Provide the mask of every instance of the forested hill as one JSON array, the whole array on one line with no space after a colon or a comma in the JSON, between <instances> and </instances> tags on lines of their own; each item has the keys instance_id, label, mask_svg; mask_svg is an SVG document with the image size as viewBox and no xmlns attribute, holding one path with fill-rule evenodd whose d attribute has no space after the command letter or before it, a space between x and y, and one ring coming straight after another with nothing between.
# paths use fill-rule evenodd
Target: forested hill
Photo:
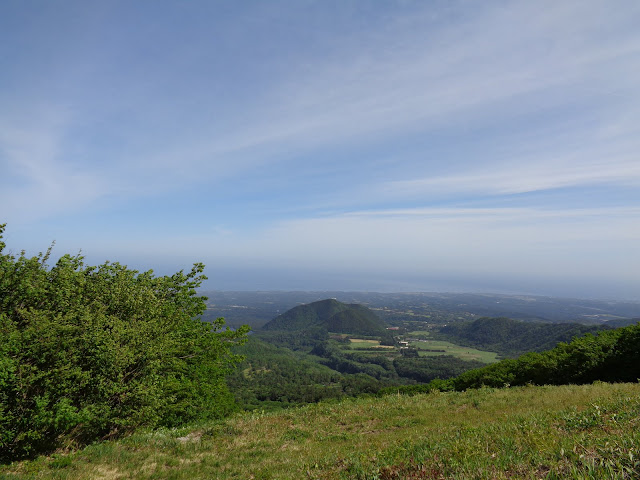
<instances>
[{"instance_id":1,"label":"forested hill","mask_svg":"<svg viewBox=\"0 0 640 480\"><path fill-rule=\"evenodd\" d=\"M618 319L612 320L607 322L606 325L612 328L616 328L634 325L640 322L640 317L636 318L628 318Z\"/></svg>"},{"instance_id":2,"label":"forested hill","mask_svg":"<svg viewBox=\"0 0 640 480\"><path fill-rule=\"evenodd\" d=\"M531 351L539 352L552 349L560 342L569 342L575 337L590 333L594 334L610 327L604 326L589 326L573 323L558 324L520 321L507 318L492 318L484 317L474 321L448 325L441 328L438 336L457 343L472 347L496 352L505 357L515 357L523 353Z\"/></svg>"},{"instance_id":3,"label":"forested hill","mask_svg":"<svg viewBox=\"0 0 640 480\"><path fill-rule=\"evenodd\" d=\"M295 307L280 315L262 327L266 330L301 331L320 327L330 332L363 335L383 335L386 331L383 321L372 311L366 307L358 304L346 304L333 299L327 299Z\"/></svg>"}]
</instances>

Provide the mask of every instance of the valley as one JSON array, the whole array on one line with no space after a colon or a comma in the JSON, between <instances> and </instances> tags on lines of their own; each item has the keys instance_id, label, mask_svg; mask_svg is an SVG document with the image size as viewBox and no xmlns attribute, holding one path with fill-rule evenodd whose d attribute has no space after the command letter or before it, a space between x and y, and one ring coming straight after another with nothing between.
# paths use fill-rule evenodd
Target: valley
<instances>
[{"instance_id":1,"label":"valley","mask_svg":"<svg viewBox=\"0 0 640 480\"><path fill-rule=\"evenodd\" d=\"M263 323L255 324L247 344L234 349L244 358L240 369L228 376L228 382L238 404L245 410L274 410L334 399L372 394L395 389L409 389L435 381L451 379L471 370L494 364L505 358L515 358L529 352L539 352L553 348L560 342L570 342L573 338L612 329L607 323L589 324L570 322L546 322L498 317L482 317L470 310L447 310L443 305L417 304L415 296L372 294L356 296L344 293L341 298L369 299L369 305L387 298L390 306L377 303L375 308L361 303L344 303L334 297L298 304ZM316 298L321 292L288 294L256 294L252 304L245 293L243 311L267 312L265 305L284 305L284 299ZM265 298L271 299L268 303L262 303Z\"/></svg>"}]
</instances>

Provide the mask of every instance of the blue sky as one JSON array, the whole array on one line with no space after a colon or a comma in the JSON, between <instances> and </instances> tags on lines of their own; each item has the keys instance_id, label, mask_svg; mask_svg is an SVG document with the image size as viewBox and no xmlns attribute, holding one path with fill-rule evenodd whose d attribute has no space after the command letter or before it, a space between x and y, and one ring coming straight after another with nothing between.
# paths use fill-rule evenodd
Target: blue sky
<instances>
[{"instance_id":1,"label":"blue sky","mask_svg":"<svg viewBox=\"0 0 640 480\"><path fill-rule=\"evenodd\" d=\"M169 273L202 261L207 265L207 288L249 290L472 291L640 299L640 3L635 0L495 1L231 1L5 0L0 3L0 223L8 223L5 239L10 250L38 253L55 240L57 254L83 252L90 264L116 260L138 269Z\"/></svg>"}]
</instances>

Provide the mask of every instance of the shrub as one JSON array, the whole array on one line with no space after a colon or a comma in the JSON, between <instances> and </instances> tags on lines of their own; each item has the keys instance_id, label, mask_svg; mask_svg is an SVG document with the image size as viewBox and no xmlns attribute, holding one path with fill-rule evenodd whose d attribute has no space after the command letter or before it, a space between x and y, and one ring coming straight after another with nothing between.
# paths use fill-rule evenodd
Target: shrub
<instances>
[{"instance_id":1,"label":"shrub","mask_svg":"<svg viewBox=\"0 0 640 480\"><path fill-rule=\"evenodd\" d=\"M51 251L29 258L23 252L17 257L3 253L6 246L1 240L5 225L0 225L0 459L9 460L125 433L141 426L173 426L196 419L222 417L233 409L233 400L226 387L225 376L238 358L229 352L230 345L245 340L248 326L237 330L223 329L224 320L204 323L198 318L205 310L205 298L197 296L196 289L205 278L202 264L195 264L190 272L158 277L151 271L141 273L118 263L107 262L97 267L85 265L83 256L63 255L52 268L47 265Z\"/></svg>"}]
</instances>

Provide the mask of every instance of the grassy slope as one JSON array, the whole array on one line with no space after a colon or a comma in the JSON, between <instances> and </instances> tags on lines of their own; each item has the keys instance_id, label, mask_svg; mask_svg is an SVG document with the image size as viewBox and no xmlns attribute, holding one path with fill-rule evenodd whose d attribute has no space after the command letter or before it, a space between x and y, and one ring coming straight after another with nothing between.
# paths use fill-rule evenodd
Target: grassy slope
<instances>
[{"instance_id":1,"label":"grassy slope","mask_svg":"<svg viewBox=\"0 0 640 480\"><path fill-rule=\"evenodd\" d=\"M179 430L136 434L122 441L97 444L71 455L59 455L0 467L0 479L87 479L269 479L328 479L351 478L371 479L452 478L637 478L640 473L640 384L597 384L584 386L532 387L431 394L411 397L405 396L349 400L339 404L320 404L278 413L242 415L220 422Z\"/></svg>"}]
</instances>

